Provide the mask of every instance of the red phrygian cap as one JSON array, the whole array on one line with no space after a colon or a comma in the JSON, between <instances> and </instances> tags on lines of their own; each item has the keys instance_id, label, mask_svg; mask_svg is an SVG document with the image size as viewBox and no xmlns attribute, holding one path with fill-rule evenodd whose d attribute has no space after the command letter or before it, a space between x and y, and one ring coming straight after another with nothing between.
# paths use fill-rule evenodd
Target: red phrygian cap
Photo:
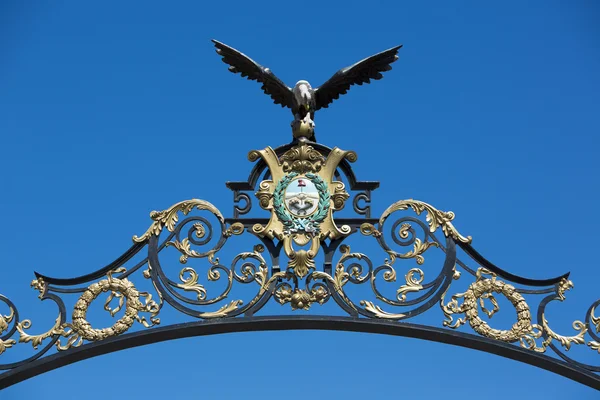
<instances>
[{"instance_id":1,"label":"red phrygian cap","mask_svg":"<svg viewBox=\"0 0 600 400\"><path fill-rule=\"evenodd\" d=\"M299 179L298 182L298 187L305 187L306 185L304 181L305 180Z\"/></svg>"}]
</instances>

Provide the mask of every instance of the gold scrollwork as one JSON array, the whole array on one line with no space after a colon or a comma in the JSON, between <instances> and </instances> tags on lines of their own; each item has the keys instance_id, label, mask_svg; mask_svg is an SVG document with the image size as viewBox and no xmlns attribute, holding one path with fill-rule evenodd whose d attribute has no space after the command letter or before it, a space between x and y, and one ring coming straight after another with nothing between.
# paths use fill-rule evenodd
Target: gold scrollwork
<instances>
[{"instance_id":1,"label":"gold scrollwork","mask_svg":"<svg viewBox=\"0 0 600 400\"><path fill-rule=\"evenodd\" d=\"M398 301L403 302L406 300L406 294L410 292L417 292L423 289L422 283L424 279L424 273L421 269L417 268L411 268L405 276L406 285L402 285L397 291L397 297ZM414 276L417 275L417 277Z\"/></svg>"},{"instance_id":2,"label":"gold scrollwork","mask_svg":"<svg viewBox=\"0 0 600 400\"><path fill-rule=\"evenodd\" d=\"M600 333L600 316L598 317L595 316L595 311L596 307L593 307L591 311L590 318L592 323L595 327L596 332L599 333Z\"/></svg>"},{"instance_id":3,"label":"gold scrollwork","mask_svg":"<svg viewBox=\"0 0 600 400\"><path fill-rule=\"evenodd\" d=\"M198 274L193 268L187 267L181 270L179 276L180 279L183 283L176 285L180 288L186 291L192 291L196 292L197 296L197 300L203 300L206 298L207 292L203 285L198 282ZM189 274L187 278L184 275Z\"/></svg>"},{"instance_id":4,"label":"gold scrollwork","mask_svg":"<svg viewBox=\"0 0 600 400\"><path fill-rule=\"evenodd\" d=\"M438 243L434 242L424 241L418 238L413 238L413 249L405 253L399 253L390 249L384 249L388 254L390 258L386 263L393 264L397 258L406 259L415 258L418 265L423 265L425 260L423 254L431 247L439 247ZM378 238L382 236L382 232L378 231L373 224L368 223L364 223L360 225L360 230L363 235L372 236ZM407 223L403 223L400 227L398 232L398 236L403 239L408 239L410 234L411 224Z\"/></svg>"},{"instance_id":5,"label":"gold scrollwork","mask_svg":"<svg viewBox=\"0 0 600 400\"><path fill-rule=\"evenodd\" d=\"M46 339L56 334L61 334L61 317L60 312L56 319L55 323L52 328L42 334L34 335L25 334L25 330L30 328L32 324L30 320L24 320L19 323L16 328L20 335L19 340L20 343L27 343L31 342L34 349L37 349L40 344Z\"/></svg>"},{"instance_id":6,"label":"gold scrollwork","mask_svg":"<svg viewBox=\"0 0 600 400\"><path fill-rule=\"evenodd\" d=\"M264 209L268 209L272 208L270 203L273 196L273 192L274 188L272 186L273 181L262 181L259 185L259 189L255 194L259 200L259 205Z\"/></svg>"},{"instance_id":7,"label":"gold scrollwork","mask_svg":"<svg viewBox=\"0 0 600 400\"><path fill-rule=\"evenodd\" d=\"M573 329L579 332L575 335L569 336L560 335L551 329L545 315L543 313L541 330L546 333L546 339L542 342L541 346L533 349L539 352L544 352L553 340L558 341L563 348L568 351L571 347L572 344L585 344L585 336L588 331L588 327L584 322L577 320L572 323ZM573 282L565 278L564 278L557 284L557 299L561 302L565 300L565 292L573 288ZM588 346L594 349L592 342L588 342ZM592 318L593 324L595 322Z\"/></svg>"},{"instance_id":8,"label":"gold scrollwork","mask_svg":"<svg viewBox=\"0 0 600 400\"><path fill-rule=\"evenodd\" d=\"M226 230L224 234L225 237L230 237L233 235L240 235L244 233L245 228L243 224L239 222L238 222L231 224Z\"/></svg>"},{"instance_id":9,"label":"gold scrollwork","mask_svg":"<svg viewBox=\"0 0 600 400\"><path fill-rule=\"evenodd\" d=\"M438 247L438 244L436 242L422 241L418 238L414 238L413 248L414 249L404 254L398 254L397 256L401 258L415 258L418 265L422 265L424 263L424 259L423 254L431 247ZM404 223L400 228L399 232L399 236L403 239L408 239L411 226L409 223ZM392 264L396 255L397 254L390 254Z\"/></svg>"},{"instance_id":10,"label":"gold scrollwork","mask_svg":"<svg viewBox=\"0 0 600 400\"><path fill-rule=\"evenodd\" d=\"M334 210L338 211L343 209L346 201L350 196L346 190L345 191L345 186L343 182L334 182L332 186L333 188L333 194L331 195L331 199L333 202L333 206Z\"/></svg>"},{"instance_id":11,"label":"gold scrollwork","mask_svg":"<svg viewBox=\"0 0 600 400\"><path fill-rule=\"evenodd\" d=\"M180 262L183 264L187 263L189 257L196 258L201 257L201 253L191 249L191 245L188 238L184 238L181 242L177 241L172 241L167 243L168 246L172 246L176 248L181 254L180 258Z\"/></svg>"},{"instance_id":12,"label":"gold scrollwork","mask_svg":"<svg viewBox=\"0 0 600 400\"><path fill-rule=\"evenodd\" d=\"M211 318L222 318L228 316L228 314L236 310L243 304L243 300L234 300L227 304L216 311L210 312L204 312L199 314L199 317L208 319Z\"/></svg>"},{"instance_id":13,"label":"gold scrollwork","mask_svg":"<svg viewBox=\"0 0 600 400\"><path fill-rule=\"evenodd\" d=\"M379 221L379 225L382 226L385 221L393 212L405 210L410 208L418 215L426 211L426 221L430 228L430 232L433 233L439 228L441 228L445 236L449 236L456 240L465 243L471 243L472 239L470 235L466 237L460 234L453 225L451 221L455 219L455 214L451 211L446 212L441 211L426 203L418 200L409 199L407 200L401 200L393 204L384 211ZM361 228L361 233L366 234Z\"/></svg>"},{"instance_id":14,"label":"gold scrollwork","mask_svg":"<svg viewBox=\"0 0 600 400\"><path fill-rule=\"evenodd\" d=\"M577 320L573 322L572 327L580 333L572 336L566 336L560 335L555 332L549 327L547 319L543 315L542 320L542 327L547 335L547 339L542 342L542 347L545 349L553 340L557 340L565 349L565 350L569 350L572 344L585 344L585 335L588 330L586 326L583 322Z\"/></svg>"},{"instance_id":15,"label":"gold scrollwork","mask_svg":"<svg viewBox=\"0 0 600 400\"><path fill-rule=\"evenodd\" d=\"M145 233L139 237L136 235L133 236L133 241L139 243L143 242L150 238L150 236L158 236L165 226L172 233L178 220L178 212L182 212L185 216L195 208L199 210L207 210L214 214L222 224L224 222L224 218L218 209L210 203L206 201L198 199L192 199L177 203L166 210L160 211L152 211L150 214L151 219L155 220Z\"/></svg>"}]
</instances>

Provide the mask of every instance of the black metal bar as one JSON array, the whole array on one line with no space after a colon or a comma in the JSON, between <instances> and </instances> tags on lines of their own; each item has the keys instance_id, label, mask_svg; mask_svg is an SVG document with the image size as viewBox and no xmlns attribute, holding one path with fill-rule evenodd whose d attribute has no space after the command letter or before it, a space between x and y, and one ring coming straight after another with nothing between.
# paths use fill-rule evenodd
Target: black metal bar
<instances>
[{"instance_id":1,"label":"black metal bar","mask_svg":"<svg viewBox=\"0 0 600 400\"><path fill-rule=\"evenodd\" d=\"M535 279L525 278L508 272L495 265L489 261L480 254L469 244L458 241L457 243L463 250L467 254L482 266L490 271L495 273L500 276L520 284L531 286L550 286L558 283L563 279L568 279L570 272L569 272L557 277L546 279Z\"/></svg>"},{"instance_id":2,"label":"black metal bar","mask_svg":"<svg viewBox=\"0 0 600 400\"><path fill-rule=\"evenodd\" d=\"M125 349L181 338L237 332L287 330L322 330L372 333L414 338L454 345L486 352L538 367L565 377L600 391L600 375L584 370L558 359L499 341L461 332L415 324L334 316L274 316L270 317L253 317L213 320L180 324L131 333L78 347L65 352L60 352L29 363L0 375L0 390L40 374L83 360Z\"/></svg>"},{"instance_id":3,"label":"black metal bar","mask_svg":"<svg viewBox=\"0 0 600 400\"><path fill-rule=\"evenodd\" d=\"M146 244L146 242L142 242L140 243L136 243L118 258L106 266L100 269L88 274L73 278L53 278L34 271L36 278L42 278L46 283L51 284L65 286L71 286L91 281L105 276L107 272L113 270L126 262L139 252Z\"/></svg>"},{"instance_id":4,"label":"black metal bar","mask_svg":"<svg viewBox=\"0 0 600 400\"><path fill-rule=\"evenodd\" d=\"M364 223L368 223L375 224L379 222L379 219L373 218L335 218L335 221L338 226L345 225L353 226L358 227ZM225 218L225 223L230 224L238 222L243 224L245 226L251 226L258 223L264 225L269 222L269 218L250 218Z\"/></svg>"}]
</instances>

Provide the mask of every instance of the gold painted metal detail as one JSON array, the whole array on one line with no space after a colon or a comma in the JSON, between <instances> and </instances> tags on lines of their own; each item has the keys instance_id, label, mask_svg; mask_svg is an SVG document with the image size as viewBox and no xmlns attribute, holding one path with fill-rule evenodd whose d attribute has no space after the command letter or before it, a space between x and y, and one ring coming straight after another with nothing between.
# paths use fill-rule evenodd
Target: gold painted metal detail
<instances>
[{"instance_id":1,"label":"gold painted metal detail","mask_svg":"<svg viewBox=\"0 0 600 400\"><path fill-rule=\"evenodd\" d=\"M158 236L162 230L166 225L168 232L173 232L173 231L178 220L178 213L181 212L185 215L189 214L194 208L201 210L207 210L214 214L222 224L224 222L224 218L218 209L213 205L206 201L198 199L193 199L180 202L163 211L152 211L150 214L151 219L155 221L152 224L142 236L133 235L133 241L139 243L146 241L152 236Z\"/></svg>"},{"instance_id":2,"label":"gold painted metal detail","mask_svg":"<svg viewBox=\"0 0 600 400\"><path fill-rule=\"evenodd\" d=\"M498 279L495 274L483 268L478 268L476 275L476 281L470 285L466 292L453 295L449 303L444 304L444 296L439 303L447 319L443 321L443 325L452 328L456 328L464 324L468 321L472 329L483 336L506 342L514 342L531 333L533 329L529 307L522 295L512 286ZM482 306L483 311L490 317L499 310L498 304L494 297L494 293L502 294L514 306L517 313L517 322L508 330L501 330L492 328L479 317L478 303L483 304L484 299L490 299L494 307L491 311ZM453 322L452 314L464 314L464 318L460 318ZM463 298L463 302L459 306L458 299Z\"/></svg>"},{"instance_id":3,"label":"gold painted metal detail","mask_svg":"<svg viewBox=\"0 0 600 400\"><path fill-rule=\"evenodd\" d=\"M440 306L446 317L442 325L452 328L457 328L468 321L473 330L483 336L507 342L519 342L521 347L537 352L544 353L554 340L558 341L567 352L573 344L579 345L587 343L585 337L588 330L587 324L578 320L574 321L572 326L578 333L571 336L560 335L551 329L545 315L542 314L541 325L531 323L530 309L522 295L511 285L499 280L495 274L483 268L479 268L476 273L476 281L470 285L466 292L453 295L449 303L444 304L445 293L440 302ZM477 305L478 301L481 309L489 318L499 311L498 304L492 293L499 293L503 295L512 303L517 313L517 321L510 330L500 330L491 328L488 324L479 317ZM562 302L565 298L565 292L573 287L572 281L564 279L556 285L556 299ZM597 350L600 354L600 343L588 340L587 345L593 350ZM491 310L486 309L483 299L489 299L493 306ZM452 314L464 314L464 318L460 318L453 322ZM535 340L545 337L539 346ZM458 298L464 298L463 303L459 305ZM598 323L597 319L591 318L593 324Z\"/></svg>"},{"instance_id":4,"label":"gold painted metal detail","mask_svg":"<svg viewBox=\"0 0 600 400\"><path fill-rule=\"evenodd\" d=\"M252 227L252 231L255 235L272 239L276 237L280 240L289 235L286 231L284 224L276 214L273 203L274 193L279 183L289 174L294 174L295 177L308 179L313 173L316 178L328 192L328 196L331 203L323 220L319 222L318 234L314 235L321 241L327 238L333 239L346 236L352 231L349 226L337 226L334 221L333 212L343 208L345 202L349 197L342 182L335 180L335 172L340 162L344 159L352 162L356 160L356 153L334 148L326 158L311 146L305 143L300 143L279 157L272 148L251 151L248 156L250 161L255 161L261 158L265 161L271 174L271 179L262 181L256 194L262 208L271 212L271 217L266 225L257 224ZM301 240L302 236L295 236L296 244L302 245L296 240Z\"/></svg>"},{"instance_id":5,"label":"gold painted metal detail","mask_svg":"<svg viewBox=\"0 0 600 400\"><path fill-rule=\"evenodd\" d=\"M313 288L310 292L302 289L296 288L292 290L291 286L285 285L287 286L280 286L275 292L275 298L282 305L289 302L293 311L298 309L309 310L312 303L316 303L323 304L328 296L327 291L322 287Z\"/></svg>"},{"instance_id":6,"label":"gold painted metal detail","mask_svg":"<svg viewBox=\"0 0 600 400\"><path fill-rule=\"evenodd\" d=\"M228 304L223 306L216 311L210 312L205 312L198 314L202 318L222 318L228 316L232 312L236 310L243 304L243 300L233 300Z\"/></svg>"},{"instance_id":7,"label":"gold painted metal detail","mask_svg":"<svg viewBox=\"0 0 600 400\"><path fill-rule=\"evenodd\" d=\"M43 279L44 278L39 277L38 278L32 281L30 285L33 289L37 290L40 294L38 297L41 298L47 286Z\"/></svg>"},{"instance_id":8,"label":"gold painted metal detail","mask_svg":"<svg viewBox=\"0 0 600 400\"><path fill-rule=\"evenodd\" d=\"M192 291L196 292L197 300L202 300L206 299L207 292L203 285L198 282L198 275L196 271L192 268L186 267L181 270L179 276L180 279L183 283L176 285L180 288L186 291ZM188 274L187 279L184 275Z\"/></svg>"},{"instance_id":9,"label":"gold painted metal detail","mask_svg":"<svg viewBox=\"0 0 600 400\"><path fill-rule=\"evenodd\" d=\"M394 255L390 254L393 263L393 257L397 256L401 258L415 258L418 265L422 265L424 263L424 259L423 254L431 247L438 247L438 244L436 242L422 241L418 238L414 238L413 248L414 249L404 254L396 254ZM404 223L400 228L399 232L399 236L403 239L408 239L411 226L409 223Z\"/></svg>"},{"instance_id":10,"label":"gold painted metal detail","mask_svg":"<svg viewBox=\"0 0 600 400\"><path fill-rule=\"evenodd\" d=\"M167 245L175 247L181 254L180 258L180 262L183 264L187 263L187 262L190 257L194 258L198 258L202 257L202 254L196 251L191 249L191 245L188 238L184 238L181 242L177 241L178 240L167 242ZM215 252L210 252L211 259Z\"/></svg>"},{"instance_id":11,"label":"gold painted metal detail","mask_svg":"<svg viewBox=\"0 0 600 400\"><path fill-rule=\"evenodd\" d=\"M418 200L409 199L407 200L401 200L393 204L384 211L379 221L379 225L382 226L385 221L392 213L397 211L406 210L410 208L418 215L424 212L426 213L426 220L430 228L430 232L434 233L440 226L445 236L449 236L458 241L465 243L471 243L473 239L469 236L464 236L459 233L453 225L451 221L455 219L455 214L451 211L441 211L426 203Z\"/></svg>"},{"instance_id":12,"label":"gold painted metal detail","mask_svg":"<svg viewBox=\"0 0 600 400\"><path fill-rule=\"evenodd\" d=\"M434 233L440 227L445 236L449 236L456 240L466 243L471 243L472 239L470 236L465 237L460 234L453 225L451 221L455 218L455 214L449 210L449 212L441 211L426 203L417 200L410 199L399 201L393 204L384 211L379 220L378 225L381 230L387 218L394 212L411 209L418 215L426 212L426 221L429 227L430 233ZM415 258L418 265L422 265L424 262L423 254L431 247L438 247L437 242L424 241L415 237L412 243L412 250L405 253L400 253L393 250L386 246L382 246L389 256L389 264L394 264L396 258L400 258L404 259ZM371 223L363 223L360 227L360 232L366 236L372 236L378 239L382 238L383 232L378 229ZM403 239L408 239L412 228L411 223L403 223L398 230L398 236Z\"/></svg>"},{"instance_id":13,"label":"gold painted metal detail","mask_svg":"<svg viewBox=\"0 0 600 400\"><path fill-rule=\"evenodd\" d=\"M0 355L2 355L6 350L7 349L13 347L16 343L17 342L13 339L1 340L0 338Z\"/></svg>"},{"instance_id":14,"label":"gold painted metal detail","mask_svg":"<svg viewBox=\"0 0 600 400\"><path fill-rule=\"evenodd\" d=\"M326 160L325 157L311 146L306 144L301 144L301 145L294 147L283 154L280 159L281 167L285 173L293 171L303 174L309 172L318 173L322 168Z\"/></svg>"},{"instance_id":15,"label":"gold painted metal detail","mask_svg":"<svg viewBox=\"0 0 600 400\"><path fill-rule=\"evenodd\" d=\"M555 332L550 328L547 319L543 314L542 319L542 327L548 336L547 339L542 342L542 347L545 349L553 340L557 340L565 349L565 350L569 350L572 344L585 344L585 336L588 330L585 323L577 320L573 322L572 326L579 333L572 336L566 336L560 335Z\"/></svg>"},{"instance_id":16,"label":"gold painted metal detail","mask_svg":"<svg viewBox=\"0 0 600 400\"><path fill-rule=\"evenodd\" d=\"M226 230L224 234L225 237L230 237L234 235L240 235L244 233L245 228L243 224L238 222L231 224Z\"/></svg>"},{"instance_id":17,"label":"gold painted metal detail","mask_svg":"<svg viewBox=\"0 0 600 400\"><path fill-rule=\"evenodd\" d=\"M314 269L315 265L314 257L315 257L320 247L320 242L318 238L314 237L310 238L308 235L300 234L294 234L283 238L283 248L285 253L289 259L287 268L288 267L297 277L302 278L307 275L310 270ZM307 250L301 249L297 251L292 247L294 242L304 245L310 242L312 246Z\"/></svg>"},{"instance_id":18,"label":"gold painted metal detail","mask_svg":"<svg viewBox=\"0 0 600 400\"><path fill-rule=\"evenodd\" d=\"M359 303L364 306L366 310L372 313L375 317L383 319L393 319L395 320L404 318L407 315L399 313L391 313L387 312L382 309L377 305L370 301L363 300Z\"/></svg>"},{"instance_id":19,"label":"gold painted metal detail","mask_svg":"<svg viewBox=\"0 0 600 400\"><path fill-rule=\"evenodd\" d=\"M560 335L551 329L544 313L542 315L542 323L540 329L544 333L546 338L542 341L541 346L533 349L536 351L541 352L545 352L546 348L555 340L559 342L562 347L567 351L571 349L571 345L575 344L578 345L587 343L585 337L588 330L587 324L579 320L575 320L572 324L574 331L575 329L578 333L570 336ZM562 302L565 300L565 292L573 288L573 282L563 277L557 286L556 299ZM590 317L592 324L596 327L596 331L598 331L598 325L600 322L595 319L594 314L594 310L593 308ZM599 350L594 341L590 341L586 344L593 350Z\"/></svg>"},{"instance_id":20,"label":"gold painted metal detail","mask_svg":"<svg viewBox=\"0 0 600 400\"><path fill-rule=\"evenodd\" d=\"M91 341L98 341L124 333L137 321L147 328L160 323L160 319L156 317L160 309L149 293L138 291L132 282L125 278L119 279L111 276L115 273L125 272L124 267L107 273L107 278L89 286L76 302L72 316L72 323L66 323L58 328L53 329L52 334L59 334L67 338L67 342L64 346L57 341L57 349L62 350L80 346L84 340ZM87 311L92 302L101 294L108 291L117 292L125 299L125 314L111 327L99 329L93 328L86 318ZM150 322L146 321L145 317L139 317L140 312L150 312ZM146 299L142 303L141 298Z\"/></svg>"},{"instance_id":21,"label":"gold painted metal detail","mask_svg":"<svg viewBox=\"0 0 600 400\"><path fill-rule=\"evenodd\" d=\"M4 315L0 314L0 337L3 332L8 330L9 325L12 321L14 317L14 309L11 307L8 315ZM7 349L13 347L16 343L15 339L0 340L0 355L4 353Z\"/></svg>"},{"instance_id":22,"label":"gold painted metal detail","mask_svg":"<svg viewBox=\"0 0 600 400\"><path fill-rule=\"evenodd\" d=\"M19 340L20 343L27 343L31 342L34 349L37 349L40 344L46 339L62 332L61 329L61 317L60 312L52 328L45 332L41 334L35 335L30 335L24 332L30 328L32 324L30 320L24 320L19 323L16 328L20 335Z\"/></svg>"},{"instance_id":23,"label":"gold painted metal detail","mask_svg":"<svg viewBox=\"0 0 600 400\"><path fill-rule=\"evenodd\" d=\"M422 283L424 279L424 273L421 269L417 268L411 268L405 276L406 284L401 286L397 291L397 297L398 301L403 302L406 300L406 294L410 292L417 292L423 289Z\"/></svg>"},{"instance_id":24,"label":"gold painted metal detail","mask_svg":"<svg viewBox=\"0 0 600 400\"><path fill-rule=\"evenodd\" d=\"M343 209L346 201L350 196L346 190L344 183L340 182L334 182L332 185L333 192L331 195L331 199L333 203L333 209L337 211Z\"/></svg>"}]
</instances>

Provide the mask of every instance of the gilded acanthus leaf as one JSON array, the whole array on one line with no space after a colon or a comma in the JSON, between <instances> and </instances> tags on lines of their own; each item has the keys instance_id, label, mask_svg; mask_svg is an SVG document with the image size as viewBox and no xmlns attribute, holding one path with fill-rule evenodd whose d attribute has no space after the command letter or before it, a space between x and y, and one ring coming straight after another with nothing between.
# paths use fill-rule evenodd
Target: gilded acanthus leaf
<instances>
[{"instance_id":1,"label":"gilded acanthus leaf","mask_svg":"<svg viewBox=\"0 0 600 400\"><path fill-rule=\"evenodd\" d=\"M318 173L325 162L325 157L311 146L303 143L292 148L282 155L280 159L282 170L287 173L293 171L301 174L309 172Z\"/></svg>"},{"instance_id":2,"label":"gilded acanthus leaf","mask_svg":"<svg viewBox=\"0 0 600 400\"><path fill-rule=\"evenodd\" d=\"M17 324L16 328L20 335L19 340L20 343L26 343L31 342L34 349L37 349L40 344L47 338L59 333L60 329L60 325L61 317L60 312L56 320L54 326L48 331L38 335L30 335L24 332L31 327L31 320L24 320Z\"/></svg>"},{"instance_id":3,"label":"gilded acanthus leaf","mask_svg":"<svg viewBox=\"0 0 600 400\"><path fill-rule=\"evenodd\" d=\"M198 274L193 268L187 267L181 270L179 275L180 281L184 282L176 286L186 291L192 291L196 292L197 296L197 300L204 300L207 294L206 290L202 284L198 283ZM189 274L187 278L184 275Z\"/></svg>"},{"instance_id":4,"label":"gilded acanthus leaf","mask_svg":"<svg viewBox=\"0 0 600 400\"><path fill-rule=\"evenodd\" d=\"M1 340L0 338L0 355L2 355L6 350L7 349L13 347L16 343L17 342L13 339Z\"/></svg>"},{"instance_id":5,"label":"gilded acanthus leaf","mask_svg":"<svg viewBox=\"0 0 600 400\"><path fill-rule=\"evenodd\" d=\"M417 292L423 289L423 287L421 284L424 278L424 272L417 268L411 268L405 276L406 284L401 286L397 291L397 297L398 301L403 302L406 300L406 294L410 292ZM418 277L414 277L416 273Z\"/></svg>"},{"instance_id":6,"label":"gilded acanthus leaf","mask_svg":"<svg viewBox=\"0 0 600 400\"><path fill-rule=\"evenodd\" d=\"M202 257L202 255L196 251L191 249L191 245L188 238L185 238L180 242L176 240L167 243L168 246L173 246L183 254L180 257L180 262L183 264L187 263L189 257L196 258Z\"/></svg>"},{"instance_id":7,"label":"gilded acanthus leaf","mask_svg":"<svg viewBox=\"0 0 600 400\"><path fill-rule=\"evenodd\" d=\"M14 310L11 306L10 309L10 314L8 315L1 315L0 313L0 334L7 330L9 325L12 321L14 317Z\"/></svg>"},{"instance_id":8,"label":"gilded acanthus leaf","mask_svg":"<svg viewBox=\"0 0 600 400\"><path fill-rule=\"evenodd\" d=\"M205 210L209 211L215 215L222 224L224 220L223 217L219 210L213 205L206 201L198 199L193 199L180 202L163 211L151 211L150 216L154 222L143 235L139 237L136 234L133 238L133 241L138 243L146 241L151 236L158 236L164 227L166 226L168 231L172 232L178 220L178 212L181 212L186 215L195 208L199 210Z\"/></svg>"},{"instance_id":9,"label":"gilded acanthus leaf","mask_svg":"<svg viewBox=\"0 0 600 400\"><path fill-rule=\"evenodd\" d=\"M396 211L403 210L410 208L418 215L425 211L426 213L426 220L430 228L430 232L435 232L440 226L445 235L464 243L471 243L472 239L470 236L464 237L458 232L451 222L455 217L454 213L450 211L448 212L441 211L426 203L411 199L396 202L386 209L380 218L379 223L381 227L389 215Z\"/></svg>"},{"instance_id":10,"label":"gilded acanthus leaf","mask_svg":"<svg viewBox=\"0 0 600 400\"><path fill-rule=\"evenodd\" d=\"M400 319L405 317L407 315L398 313L398 314L393 313L389 313L385 311L370 301L362 300L359 304L363 305L366 310L374 314L375 317L383 319Z\"/></svg>"},{"instance_id":11,"label":"gilded acanthus leaf","mask_svg":"<svg viewBox=\"0 0 600 400\"><path fill-rule=\"evenodd\" d=\"M579 321L574 321L572 325L575 330L578 331L578 334L571 336L566 336L560 335L555 332L549 327L548 322L544 316L542 316L542 326L548 336L548 337L542 344L543 347L547 347L551 343L553 339L559 341L562 346L568 351L572 344L585 344L585 335L587 331L587 327L583 322Z\"/></svg>"},{"instance_id":12,"label":"gilded acanthus leaf","mask_svg":"<svg viewBox=\"0 0 600 400\"><path fill-rule=\"evenodd\" d=\"M223 306L216 311L200 313L199 317L207 319L210 318L219 318L226 317L230 313L236 310L243 304L243 300L233 300L228 304Z\"/></svg>"},{"instance_id":13,"label":"gilded acanthus leaf","mask_svg":"<svg viewBox=\"0 0 600 400\"><path fill-rule=\"evenodd\" d=\"M298 250L292 254L288 263L288 268L292 269L296 275L300 278L302 278L307 275L309 271L315 267L315 263L312 252L304 250Z\"/></svg>"}]
</instances>

